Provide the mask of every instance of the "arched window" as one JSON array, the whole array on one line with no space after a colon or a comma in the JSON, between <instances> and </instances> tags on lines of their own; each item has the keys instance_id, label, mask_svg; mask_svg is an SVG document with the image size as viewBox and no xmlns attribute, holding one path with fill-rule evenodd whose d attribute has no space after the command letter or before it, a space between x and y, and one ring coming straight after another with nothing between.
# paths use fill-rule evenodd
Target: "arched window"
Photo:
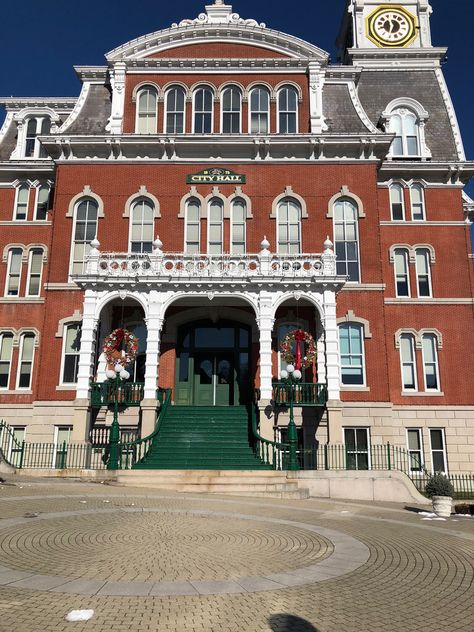
<instances>
[{"instance_id":1,"label":"arched window","mask_svg":"<svg viewBox=\"0 0 474 632\"><path fill-rule=\"evenodd\" d=\"M405 220L405 212L404 195L404 191L402 185L395 183L390 186L390 195L391 213L391 217L393 221L401 221Z\"/></svg>"},{"instance_id":2,"label":"arched window","mask_svg":"<svg viewBox=\"0 0 474 632\"><path fill-rule=\"evenodd\" d=\"M298 94L296 89L291 86L283 86L278 93L278 132L282 134L297 133L298 109Z\"/></svg>"},{"instance_id":3,"label":"arched window","mask_svg":"<svg viewBox=\"0 0 474 632\"><path fill-rule=\"evenodd\" d=\"M73 323L64 327L63 334L62 369L61 370L61 384L67 385L77 383L77 379L80 353L82 328L81 323Z\"/></svg>"},{"instance_id":4,"label":"arched window","mask_svg":"<svg viewBox=\"0 0 474 632\"><path fill-rule=\"evenodd\" d=\"M98 205L94 199L88 198L84 198L76 204L73 231L73 239L70 268L72 274L79 274L83 272L85 262L90 250L90 242L95 238L97 233Z\"/></svg>"},{"instance_id":5,"label":"arched window","mask_svg":"<svg viewBox=\"0 0 474 632\"><path fill-rule=\"evenodd\" d=\"M246 228L247 208L245 200L239 198L233 199L231 210L231 254L245 254L246 250Z\"/></svg>"},{"instance_id":6,"label":"arched window","mask_svg":"<svg viewBox=\"0 0 474 632\"><path fill-rule=\"evenodd\" d=\"M5 290L5 296L19 296L20 288L22 264L23 250L20 248L11 248L8 253L7 272L7 276Z\"/></svg>"},{"instance_id":7,"label":"arched window","mask_svg":"<svg viewBox=\"0 0 474 632\"><path fill-rule=\"evenodd\" d=\"M165 134L180 134L184 133L185 115L185 92L183 88L179 86L173 86L166 92L165 105L166 103L165 126Z\"/></svg>"},{"instance_id":8,"label":"arched window","mask_svg":"<svg viewBox=\"0 0 474 632\"><path fill-rule=\"evenodd\" d=\"M426 391L440 391L439 380L439 373L437 347L438 340L435 334L429 333L422 334L422 349L423 363L424 383Z\"/></svg>"},{"instance_id":9,"label":"arched window","mask_svg":"<svg viewBox=\"0 0 474 632\"><path fill-rule=\"evenodd\" d=\"M420 183L416 183L411 186L410 191L412 221L421 221L425 220L425 212L424 189Z\"/></svg>"},{"instance_id":10,"label":"arched window","mask_svg":"<svg viewBox=\"0 0 474 632\"><path fill-rule=\"evenodd\" d=\"M8 332L0 334L0 389L8 389L9 385L13 345L13 334Z\"/></svg>"},{"instance_id":11,"label":"arched window","mask_svg":"<svg viewBox=\"0 0 474 632\"><path fill-rule=\"evenodd\" d=\"M405 391L417 391L417 376L414 335L407 333L400 334L400 355L402 379L402 389Z\"/></svg>"},{"instance_id":12,"label":"arched window","mask_svg":"<svg viewBox=\"0 0 474 632\"><path fill-rule=\"evenodd\" d=\"M16 197L14 215L14 220L26 220L27 218L29 195L30 188L28 184L22 184L17 188Z\"/></svg>"},{"instance_id":13,"label":"arched window","mask_svg":"<svg viewBox=\"0 0 474 632\"><path fill-rule=\"evenodd\" d=\"M395 157L416 157L420 156L419 120L417 115L412 111L406 108L397 108L392 114L388 131L395 134L395 138L392 145L392 155Z\"/></svg>"},{"instance_id":14,"label":"arched window","mask_svg":"<svg viewBox=\"0 0 474 632\"><path fill-rule=\"evenodd\" d=\"M250 102L249 115L250 119L249 124L249 132L253 134L265 134L269 133L269 116L270 96L268 90L263 87L254 87L250 93Z\"/></svg>"},{"instance_id":15,"label":"arched window","mask_svg":"<svg viewBox=\"0 0 474 632\"><path fill-rule=\"evenodd\" d=\"M130 214L130 252L135 253L147 253L152 252L154 235L154 206L152 202L146 198L142 198L133 203Z\"/></svg>"},{"instance_id":16,"label":"arched window","mask_svg":"<svg viewBox=\"0 0 474 632\"><path fill-rule=\"evenodd\" d=\"M186 204L185 229L185 254L196 254L200 252L200 218L201 210L200 201L196 198L190 198Z\"/></svg>"},{"instance_id":17,"label":"arched window","mask_svg":"<svg viewBox=\"0 0 474 632\"><path fill-rule=\"evenodd\" d=\"M417 289L419 297L428 297L432 296L431 278L430 253L427 248L417 248L415 251L416 275L417 281Z\"/></svg>"},{"instance_id":18,"label":"arched window","mask_svg":"<svg viewBox=\"0 0 474 632\"><path fill-rule=\"evenodd\" d=\"M213 95L212 90L206 87L196 89L194 93L194 123L193 132L197 134L205 134L212 133L213 129Z\"/></svg>"},{"instance_id":19,"label":"arched window","mask_svg":"<svg viewBox=\"0 0 474 632\"><path fill-rule=\"evenodd\" d=\"M235 86L230 86L223 91L221 99L222 109L222 133L231 134L236 134L241 133L241 92L239 88Z\"/></svg>"},{"instance_id":20,"label":"arched window","mask_svg":"<svg viewBox=\"0 0 474 632\"><path fill-rule=\"evenodd\" d=\"M356 323L344 323L339 326L340 355L341 373L341 383L344 385L350 385L363 386L365 382L364 352L363 341L363 326Z\"/></svg>"},{"instance_id":21,"label":"arched window","mask_svg":"<svg viewBox=\"0 0 474 632\"><path fill-rule=\"evenodd\" d=\"M397 248L394 252L394 263L396 287L396 297L410 297L409 263L408 260L408 252L402 248Z\"/></svg>"},{"instance_id":22,"label":"arched window","mask_svg":"<svg viewBox=\"0 0 474 632\"><path fill-rule=\"evenodd\" d=\"M299 254L301 251L301 207L298 201L292 198L285 198L278 203L277 220L277 235L278 253L283 254Z\"/></svg>"},{"instance_id":23,"label":"arched window","mask_svg":"<svg viewBox=\"0 0 474 632\"><path fill-rule=\"evenodd\" d=\"M145 86L139 90L137 98L137 111L136 132L140 134L155 134L157 131L157 92L155 88L150 86Z\"/></svg>"},{"instance_id":24,"label":"arched window","mask_svg":"<svg viewBox=\"0 0 474 632\"><path fill-rule=\"evenodd\" d=\"M49 117L40 117L36 118L29 118L26 124L26 135L24 149L24 157L39 158L47 157L47 153L41 145L38 139L39 135L48 135L51 128L51 121Z\"/></svg>"},{"instance_id":25,"label":"arched window","mask_svg":"<svg viewBox=\"0 0 474 632\"><path fill-rule=\"evenodd\" d=\"M35 207L35 212L34 216L35 220L39 221L43 221L47 219L47 215L49 207L50 189L49 185L41 185L37 190L36 194Z\"/></svg>"},{"instance_id":26,"label":"arched window","mask_svg":"<svg viewBox=\"0 0 474 632\"><path fill-rule=\"evenodd\" d=\"M41 291L41 283L43 263L43 258L44 254L42 249L36 248L30 251L29 255L27 285L26 296L39 296Z\"/></svg>"},{"instance_id":27,"label":"arched window","mask_svg":"<svg viewBox=\"0 0 474 632\"><path fill-rule=\"evenodd\" d=\"M212 198L209 203L208 224L208 254L221 254L223 251L223 202L218 198Z\"/></svg>"},{"instance_id":28,"label":"arched window","mask_svg":"<svg viewBox=\"0 0 474 632\"><path fill-rule=\"evenodd\" d=\"M19 358L16 387L18 389L30 389L32 376L34 353L35 334L29 332L21 335L20 343Z\"/></svg>"},{"instance_id":29,"label":"arched window","mask_svg":"<svg viewBox=\"0 0 474 632\"><path fill-rule=\"evenodd\" d=\"M334 203L334 228L335 250L337 257L336 263L337 275L348 276L350 282L360 282L359 259L358 228L358 209L354 202L346 198L341 198Z\"/></svg>"}]
</instances>

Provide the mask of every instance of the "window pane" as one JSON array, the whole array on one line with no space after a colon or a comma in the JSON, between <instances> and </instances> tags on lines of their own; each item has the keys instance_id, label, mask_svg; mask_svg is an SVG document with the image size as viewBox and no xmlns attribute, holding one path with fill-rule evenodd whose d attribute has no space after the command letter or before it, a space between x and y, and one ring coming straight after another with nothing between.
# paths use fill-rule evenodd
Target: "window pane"
<instances>
[{"instance_id":1,"label":"window pane","mask_svg":"<svg viewBox=\"0 0 474 632\"><path fill-rule=\"evenodd\" d=\"M418 450L421 448L420 441L420 436L418 430L409 430L407 431L408 437L408 446L410 450Z\"/></svg>"},{"instance_id":2,"label":"window pane","mask_svg":"<svg viewBox=\"0 0 474 632\"><path fill-rule=\"evenodd\" d=\"M0 388L8 388L8 381L10 369L12 351L13 343L13 334L3 334L0 338Z\"/></svg>"},{"instance_id":3,"label":"window pane","mask_svg":"<svg viewBox=\"0 0 474 632\"><path fill-rule=\"evenodd\" d=\"M21 350L21 356L19 370L18 388L30 388L31 383L32 363L34 348L34 335L24 335L22 339Z\"/></svg>"},{"instance_id":4,"label":"window pane","mask_svg":"<svg viewBox=\"0 0 474 632\"><path fill-rule=\"evenodd\" d=\"M443 437L443 433L441 429L432 429L430 430L431 440L431 446L433 450L443 450L444 446Z\"/></svg>"}]
</instances>

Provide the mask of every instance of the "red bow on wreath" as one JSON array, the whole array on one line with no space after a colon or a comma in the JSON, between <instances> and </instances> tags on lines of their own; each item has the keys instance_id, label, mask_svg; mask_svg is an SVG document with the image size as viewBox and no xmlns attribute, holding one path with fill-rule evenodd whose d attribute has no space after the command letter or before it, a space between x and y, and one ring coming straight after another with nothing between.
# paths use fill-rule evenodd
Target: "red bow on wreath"
<instances>
[{"instance_id":1,"label":"red bow on wreath","mask_svg":"<svg viewBox=\"0 0 474 632\"><path fill-rule=\"evenodd\" d=\"M306 333L302 330L296 330L294 333L294 337L296 345L296 352L295 369L300 370L302 365L301 358L301 347L300 343L304 343L306 338Z\"/></svg>"},{"instance_id":2,"label":"red bow on wreath","mask_svg":"<svg viewBox=\"0 0 474 632\"><path fill-rule=\"evenodd\" d=\"M114 332L115 336L115 340L113 345L110 350L111 351L119 350L120 347L124 339L126 333L124 329L118 329Z\"/></svg>"}]
</instances>

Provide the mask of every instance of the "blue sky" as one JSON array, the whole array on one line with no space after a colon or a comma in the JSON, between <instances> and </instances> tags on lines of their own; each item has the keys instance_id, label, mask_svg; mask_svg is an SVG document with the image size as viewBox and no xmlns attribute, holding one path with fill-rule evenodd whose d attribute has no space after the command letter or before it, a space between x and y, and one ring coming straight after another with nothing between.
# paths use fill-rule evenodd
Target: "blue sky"
<instances>
[{"instance_id":1,"label":"blue sky","mask_svg":"<svg viewBox=\"0 0 474 632\"><path fill-rule=\"evenodd\" d=\"M74 5L63 0L24 0L20 3L5 2L2 11L4 26L0 43L0 96L77 96L80 86L73 70L72 65L99 65L104 63L104 53L133 38L166 27L184 18L194 18L204 9L205 0L186 0L170 3L153 0L136 0L132 3L124 0L82 0ZM434 10L431 22L434 45L449 47L448 61L444 69L459 120L468 158L474 159L474 119L473 115L474 79L472 72L472 61L474 57L474 41L472 25L474 18L474 0L430 0ZM335 40L344 8L345 0L299 0L292 3L236 0L232 8L244 18L254 18L272 28L290 33L316 44L331 54L332 60L336 60ZM474 184L469 187L470 194L474 196Z\"/></svg>"}]
</instances>

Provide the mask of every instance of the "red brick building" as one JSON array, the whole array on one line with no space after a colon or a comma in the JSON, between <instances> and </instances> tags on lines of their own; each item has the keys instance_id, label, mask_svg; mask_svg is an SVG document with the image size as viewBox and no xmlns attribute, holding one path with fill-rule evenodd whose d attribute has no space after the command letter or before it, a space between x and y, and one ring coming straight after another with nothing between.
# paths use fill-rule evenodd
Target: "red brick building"
<instances>
[{"instance_id":1,"label":"red brick building","mask_svg":"<svg viewBox=\"0 0 474 632\"><path fill-rule=\"evenodd\" d=\"M133 331L139 340L138 357L128 369L140 393L140 406L125 410L121 424L145 434L153 429L157 405L157 387L171 388L176 406L234 406L248 403L259 388L260 432L268 438L284 438L289 416L275 405L275 386L286 363L280 347L287 333L302 329L314 338L318 355L303 369L302 382L317 386L322 401L297 412L300 448L328 441L350 445L356 467L367 467L367 445L389 442L409 450L428 469L468 472L474 467L474 394L472 389L474 324L473 271L468 218L474 207L462 190L474 170L465 157L457 120L440 66L447 50L431 45L429 0L398 0L396 7L373 0L347 0L339 37L340 63L330 64L328 54L315 45L240 17L219 0L199 16L131 41L107 54L105 66L75 67L83 87L78 99L2 99L8 114L0 134L0 232L2 257L0 313L0 416L28 441L87 441L94 430L110 423L106 408L91 405L91 384L106 381L103 341L116 327Z\"/></svg>"}]
</instances>

